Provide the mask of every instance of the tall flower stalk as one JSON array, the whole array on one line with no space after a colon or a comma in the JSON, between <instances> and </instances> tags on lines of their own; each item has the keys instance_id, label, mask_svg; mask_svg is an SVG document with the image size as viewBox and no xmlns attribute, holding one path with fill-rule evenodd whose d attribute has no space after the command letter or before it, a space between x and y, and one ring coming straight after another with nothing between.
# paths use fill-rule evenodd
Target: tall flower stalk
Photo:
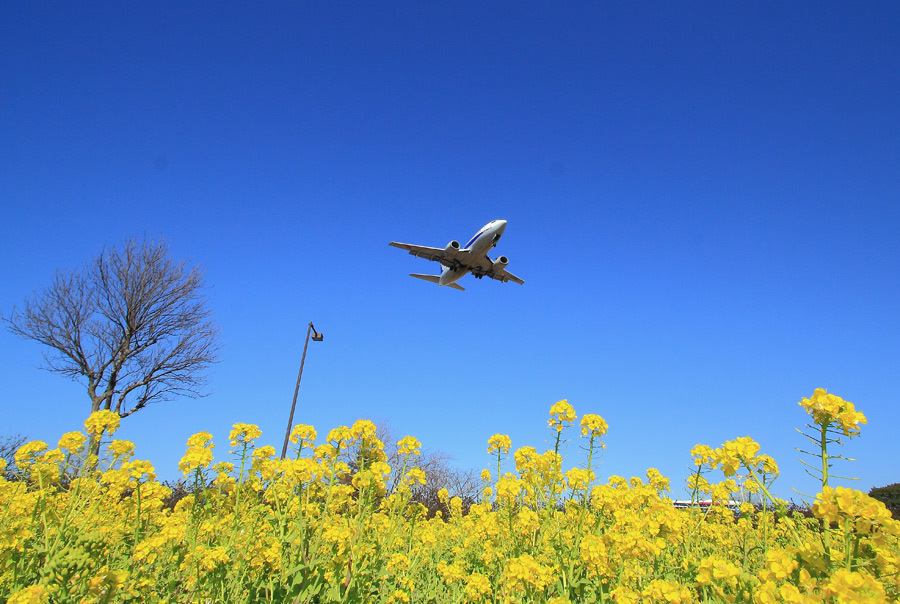
<instances>
[{"instance_id":1,"label":"tall flower stalk","mask_svg":"<svg viewBox=\"0 0 900 604\"><path fill-rule=\"evenodd\" d=\"M822 388L817 388L811 397L802 399L799 403L812 418L812 423L806 423L805 430L797 429L798 432L807 438L812 446L812 451L796 448L801 454L815 460L811 463L801 457L800 461L805 467L806 472L821 483L822 488L829 486L829 478L840 478L852 480L856 478L832 474L831 469L835 460L856 461L840 454L835 454L833 449L829 450L829 445L843 446L842 436L850 439L860 434L860 424L866 424L867 420L864 414L856 410L854 404L828 392Z\"/></svg>"}]
</instances>

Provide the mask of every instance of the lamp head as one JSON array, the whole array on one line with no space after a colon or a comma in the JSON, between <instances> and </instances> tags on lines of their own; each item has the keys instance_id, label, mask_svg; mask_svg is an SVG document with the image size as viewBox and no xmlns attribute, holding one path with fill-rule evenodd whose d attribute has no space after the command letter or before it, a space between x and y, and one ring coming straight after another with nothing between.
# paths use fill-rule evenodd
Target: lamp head
<instances>
[{"instance_id":1,"label":"lamp head","mask_svg":"<svg viewBox=\"0 0 900 604\"><path fill-rule=\"evenodd\" d=\"M313 331L311 337L313 341L323 341L324 337L323 333Z\"/></svg>"}]
</instances>

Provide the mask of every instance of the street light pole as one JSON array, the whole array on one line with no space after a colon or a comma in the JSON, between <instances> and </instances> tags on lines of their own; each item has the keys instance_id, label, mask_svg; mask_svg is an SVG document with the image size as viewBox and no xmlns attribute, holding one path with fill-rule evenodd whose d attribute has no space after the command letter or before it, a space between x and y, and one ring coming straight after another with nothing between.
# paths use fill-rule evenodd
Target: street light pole
<instances>
[{"instance_id":1,"label":"street light pole","mask_svg":"<svg viewBox=\"0 0 900 604\"><path fill-rule=\"evenodd\" d=\"M286 454L298 395L301 378L310 337L311 332L313 341L323 341L323 333L314 331L313 322L310 322L308 328L296 384L285 437L281 455L281 459L285 458Z\"/></svg>"}]
</instances>

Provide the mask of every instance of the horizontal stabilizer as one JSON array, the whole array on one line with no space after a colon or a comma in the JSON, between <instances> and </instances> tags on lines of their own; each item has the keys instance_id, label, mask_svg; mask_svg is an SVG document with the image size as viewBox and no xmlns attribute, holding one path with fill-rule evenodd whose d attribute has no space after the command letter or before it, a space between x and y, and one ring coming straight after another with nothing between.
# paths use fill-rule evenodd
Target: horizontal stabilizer
<instances>
[{"instance_id":1,"label":"horizontal stabilizer","mask_svg":"<svg viewBox=\"0 0 900 604\"><path fill-rule=\"evenodd\" d=\"M439 283L439 276L435 275L421 274L410 274L410 276L435 283Z\"/></svg>"},{"instance_id":2,"label":"horizontal stabilizer","mask_svg":"<svg viewBox=\"0 0 900 604\"><path fill-rule=\"evenodd\" d=\"M440 277L436 275L420 274L410 274L410 276L427 281L434 283L439 283ZM464 288L455 283L449 283L448 286L461 291L465 291Z\"/></svg>"}]
</instances>

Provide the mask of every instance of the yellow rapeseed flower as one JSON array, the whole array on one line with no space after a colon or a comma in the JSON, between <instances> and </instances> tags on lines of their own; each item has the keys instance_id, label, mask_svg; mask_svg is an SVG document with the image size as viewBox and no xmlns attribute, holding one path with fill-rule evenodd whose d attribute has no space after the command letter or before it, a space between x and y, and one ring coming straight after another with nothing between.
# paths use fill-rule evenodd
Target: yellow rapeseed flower
<instances>
[{"instance_id":1,"label":"yellow rapeseed flower","mask_svg":"<svg viewBox=\"0 0 900 604\"><path fill-rule=\"evenodd\" d=\"M663 475L660 471L655 468L649 468L646 473L650 485L660 493L670 491L670 482L668 478Z\"/></svg>"},{"instance_id":2,"label":"yellow rapeseed flower","mask_svg":"<svg viewBox=\"0 0 900 604\"><path fill-rule=\"evenodd\" d=\"M870 534L876 526L894 525L890 512L883 503L860 491L840 486L836 487L825 486L819 494L813 505L813 514L828 523L836 523L851 519L853 529L861 534Z\"/></svg>"},{"instance_id":3,"label":"yellow rapeseed flower","mask_svg":"<svg viewBox=\"0 0 900 604\"><path fill-rule=\"evenodd\" d=\"M833 597L835 602L839 604L880 604L886 602L884 587L874 577L864 570L852 571L845 568L840 568L829 579L823 595Z\"/></svg>"},{"instance_id":4,"label":"yellow rapeseed flower","mask_svg":"<svg viewBox=\"0 0 900 604\"><path fill-rule=\"evenodd\" d=\"M565 473L565 477L568 487L573 490L586 490L595 477L594 472L584 468L573 468Z\"/></svg>"},{"instance_id":5,"label":"yellow rapeseed flower","mask_svg":"<svg viewBox=\"0 0 900 604\"><path fill-rule=\"evenodd\" d=\"M135 446L133 442L124 440L114 440L109 443L108 448L109 453L113 455L116 458L121 458L126 459L133 455Z\"/></svg>"},{"instance_id":6,"label":"yellow rapeseed flower","mask_svg":"<svg viewBox=\"0 0 900 604\"><path fill-rule=\"evenodd\" d=\"M510 558L507 564L504 575L504 579L509 582L514 590L518 587L532 587L530 588L541 590L555 580L552 567L545 566L541 564L530 554L524 554L514 558Z\"/></svg>"},{"instance_id":7,"label":"yellow rapeseed flower","mask_svg":"<svg viewBox=\"0 0 900 604\"><path fill-rule=\"evenodd\" d=\"M641 604L641 595L624 585L619 585L610 594L615 604Z\"/></svg>"},{"instance_id":8,"label":"yellow rapeseed flower","mask_svg":"<svg viewBox=\"0 0 900 604\"><path fill-rule=\"evenodd\" d=\"M602 537L597 535L589 534L582 538L579 548L581 561L586 565L589 575L594 576L601 576L607 574L609 570L608 550Z\"/></svg>"},{"instance_id":9,"label":"yellow rapeseed flower","mask_svg":"<svg viewBox=\"0 0 900 604\"><path fill-rule=\"evenodd\" d=\"M330 431L325 439L330 443L332 443L335 448L339 449L343 449L351 443L354 439L352 432L347 426L338 426Z\"/></svg>"},{"instance_id":10,"label":"yellow rapeseed flower","mask_svg":"<svg viewBox=\"0 0 900 604\"><path fill-rule=\"evenodd\" d=\"M6 604L43 604L49 601L50 594L44 585L33 585L20 590L11 595Z\"/></svg>"},{"instance_id":11,"label":"yellow rapeseed flower","mask_svg":"<svg viewBox=\"0 0 900 604\"><path fill-rule=\"evenodd\" d=\"M505 476L499 479L496 486L498 499L511 503L517 498L521 491L522 485L522 481L511 474L506 474Z\"/></svg>"},{"instance_id":12,"label":"yellow rapeseed flower","mask_svg":"<svg viewBox=\"0 0 900 604\"><path fill-rule=\"evenodd\" d=\"M289 439L292 444L300 444L301 448L305 445L313 445L317 437L317 433L314 427L310 425L298 424L292 430Z\"/></svg>"},{"instance_id":13,"label":"yellow rapeseed flower","mask_svg":"<svg viewBox=\"0 0 900 604\"><path fill-rule=\"evenodd\" d=\"M573 424L577 416L573 406L568 403L567 399L563 399L552 405L550 411L551 419L548 420L548 426L558 432L562 432L564 428Z\"/></svg>"},{"instance_id":14,"label":"yellow rapeseed flower","mask_svg":"<svg viewBox=\"0 0 900 604\"><path fill-rule=\"evenodd\" d=\"M426 475L424 471L420 468L415 467L406 472L406 481L411 485L419 484L420 485L425 485L427 481Z\"/></svg>"},{"instance_id":15,"label":"yellow rapeseed flower","mask_svg":"<svg viewBox=\"0 0 900 604\"><path fill-rule=\"evenodd\" d=\"M392 604L396 603L407 604L410 600L408 593L404 591L400 590L394 590L391 594L388 599L388 604Z\"/></svg>"},{"instance_id":16,"label":"yellow rapeseed flower","mask_svg":"<svg viewBox=\"0 0 900 604\"><path fill-rule=\"evenodd\" d=\"M688 589L680 584L662 579L654 579L642 590L641 594L645 602L649 603L672 604L687 604L691 602L692 598Z\"/></svg>"},{"instance_id":17,"label":"yellow rapeseed flower","mask_svg":"<svg viewBox=\"0 0 900 604\"><path fill-rule=\"evenodd\" d=\"M866 424L867 420L864 414L855 410L854 404L836 395L828 394L824 388L816 388L811 398L803 398L799 403L812 417L814 422L820 426L828 426L834 424L846 435L850 437L858 435L860 431L859 424Z\"/></svg>"},{"instance_id":18,"label":"yellow rapeseed flower","mask_svg":"<svg viewBox=\"0 0 900 604\"><path fill-rule=\"evenodd\" d=\"M119 427L121 418L118 413L108 410L101 410L92 413L85 421L84 424L88 434L96 439L100 439L104 433L112 436Z\"/></svg>"},{"instance_id":19,"label":"yellow rapeseed flower","mask_svg":"<svg viewBox=\"0 0 900 604\"><path fill-rule=\"evenodd\" d=\"M36 461L39 454L47 450L48 444L42 441L36 440L25 443L17 450L14 456L14 460L17 467L21 470L25 469Z\"/></svg>"},{"instance_id":20,"label":"yellow rapeseed flower","mask_svg":"<svg viewBox=\"0 0 900 604\"><path fill-rule=\"evenodd\" d=\"M789 577L798 567L798 563L790 553L780 548L774 548L767 551L765 555L766 565L764 569L760 572L760 578L766 581L781 581Z\"/></svg>"},{"instance_id":21,"label":"yellow rapeseed flower","mask_svg":"<svg viewBox=\"0 0 900 604\"><path fill-rule=\"evenodd\" d=\"M490 597L492 590L490 580L484 575L480 573L473 573L466 578L466 585L464 591L466 602L480 602Z\"/></svg>"},{"instance_id":22,"label":"yellow rapeseed flower","mask_svg":"<svg viewBox=\"0 0 900 604\"><path fill-rule=\"evenodd\" d=\"M65 450L73 454L78 454L82 450L87 439L84 433L77 431L72 431L64 434L60 439L57 448Z\"/></svg>"},{"instance_id":23,"label":"yellow rapeseed flower","mask_svg":"<svg viewBox=\"0 0 900 604\"><path fill-rule=\"evenodd\" d=\"M260 437L262 433L258 426L253 424L237 423L233 425L229 434L230 446L237 447L251 444L255 439Z\"/></svg>"},{"instance_id":24,"label":"yellow rapeseed flower","mask_svg":"<svg viewBox=\"0 0 900 604\"><path fill-rule=\"evenodd\" d=\"M190 436L186 444L188 448L179 463L179 470L186 476L201 468L208 468L213 459L213 451L212 435L208 432L200 432Z\"/></svg>"},{"instance_id":25,"label":"yellow rapeseed flower","mask_svg":"<svg viewBox=\"0 0 900 604\"><path fill-rule=\"evenodd\" d=\"M594 414L585 414L582 418L580 423L582 436L586 436L601 437L607 433L608 429L608 424L601 416Z\"/></svg>"},{"instance_id":26,"label":"yellow rapeseed flower","mask_svg":"<svg viewBox=\"0 0 900 604\"><path fill-rule=\"evenodd\" d=\"M122 464L121 469L123 471L132 479L138 481L143 479L149 481L155 480L156 476L154 468L150 462L145 460L134 460Z\"/></svg>"},{"instance_id":27,"label":"yellow rapeseed flower","mask_svg":"<svg viewBox=\"0 0 900 604\"><path fill-rule=\"evenodd\" d=\"M722 447L715 450L712 463L716 466L720 467L725 476L732 476L745 464L752 466L758 465L754 458L759 451L760 445L748 436L734 439L723 444Z\"/></svg>"},{"instance_id":28,"label":"yellow rapeseed flower","mask_svg":"<svg viewBox=\"0 0 900 604\"><path fill-rule=\"evenodd\" d=\"M355 439L370 439L375 437L376 431L376 426L371 420L359 419L351 426L350 431L352 435Z\"/></svg>"},{"instance_id":29,"label":"yellow rapeseed flower","mask_svg":"<svg viewBox=\"0 0 900 604\"><path fill-rule=\"evenodd\" d=\"M421 454L421 444L418 439L412 436L406 436L397 441L398 453L402 456L410 456L408 455L417 456Z\"/></svg>"},{"instance_id":30,"label":"yellow rapeseed flower","mask_svg":"<svg viewBox=\"0 0 900 604\"><path fill-rule=\"evenodd\" d=\"M719 556L711 555L701 560L695 581L700 585L709 585L713 584L724 585L734 588L737 584L737 580L741 572L739 568L729 560Z\"/></svg>"},{"instance_id":31,"label":"yellow rapeseed flower","mask_svg":"<svg viewBox=\"0 0 900 604\"><path fill-rule=\"evenodd\" d=\"M499 434L495 434L488 439L488 447L487 452L492 453L496 451L501 451L503 454L508 453L511 447L511 438L507 435Z\"/></svg>"},{"instance_id":32,"label":"yellow rapeseed flower","mask_svg":"<svg viewBox=\"0 0 900 604\"><path fill-rule=\"evenodd\" d=\"M694 465L699 466L709 463L715 458L715 451L707 445L699 444L691 449L690 453L693 458Z\"/></svg>"}]
</instances>

